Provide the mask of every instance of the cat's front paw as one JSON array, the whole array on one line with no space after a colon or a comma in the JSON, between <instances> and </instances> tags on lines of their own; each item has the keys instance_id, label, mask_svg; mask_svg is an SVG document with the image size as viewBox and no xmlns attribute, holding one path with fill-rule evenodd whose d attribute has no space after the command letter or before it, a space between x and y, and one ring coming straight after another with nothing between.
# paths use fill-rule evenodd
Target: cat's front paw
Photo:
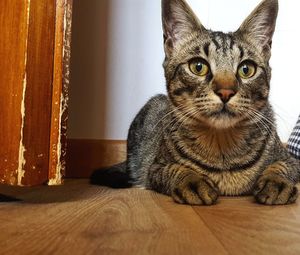
<instances>
[{"instance_id":1,"label":"cat's front paw","mask_svg":"<svg viewBox=\"0 0 300 255\"><path fill-rule=\"evenodd\" d=\"M298 190L296 186L289 180L281 176L273 174L275 175L269 175L263 176L259 178L254 189L254 196L257 202L261 204L272 205L281 205L290 204L295 202L298 196Z\"/></svg>"},{"instance_id":2,"label":"cat's front paw","mask_svg":"<svg viewBox=\"0 0 300 255\"><path fill-rule=\"evenodd\" d=\"M175 186L172 191L172 196L175 202L183 204L198 205L211 205L215 204L218 198L219 194L218 188L216 186L208 177L195 174L192 174L187 176L176 185Z\"/></svg>"}]
</instances>

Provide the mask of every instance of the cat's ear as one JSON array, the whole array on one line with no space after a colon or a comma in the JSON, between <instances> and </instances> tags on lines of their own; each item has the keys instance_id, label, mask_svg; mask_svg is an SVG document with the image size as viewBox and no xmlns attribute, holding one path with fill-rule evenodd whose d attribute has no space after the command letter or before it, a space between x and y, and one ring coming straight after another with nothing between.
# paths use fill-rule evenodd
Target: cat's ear
<instances>
[{"instance_id":1,"label":"cat's ear","mask_svg":"<svg viewBox=\"0 0 300 255\"><path fill-rule=\"evenodd\" d=\"M246 36L251 40L253 40L264 48L266 46L271 47L273 34L274 34L276 22L278 11L278 0L263 0L256 8L247 18L242 24L238 31L240 33Z\"/></svg>"},{"instance_id":2,"label":"cat's ear","mask_svg":"<svg viewBox=\"0 0 300 255\"><path fill-rule=\"evenodd\" d=\"M175 46L186 37L194 31L205 30L205 29L201 24L197 17L189 6L185 0L162 0L162 18L164 37L165 48L165 52L167 56L171 54Z\"/></svg>"}]
</instances>

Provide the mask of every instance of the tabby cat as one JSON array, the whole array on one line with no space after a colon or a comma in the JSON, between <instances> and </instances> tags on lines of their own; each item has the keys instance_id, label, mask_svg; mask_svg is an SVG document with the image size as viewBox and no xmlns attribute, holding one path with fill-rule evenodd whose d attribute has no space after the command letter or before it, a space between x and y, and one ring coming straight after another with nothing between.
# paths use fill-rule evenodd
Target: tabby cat
<instances>
[{"instance_id":1,"label":"tabby cat","mask_svg":"<svg viewBox=\"0 0 300 255\"><path fill-rule=\"evenodd\" d=\"M295 202L299 192L295 185L299 181L300 165L296 159L292 158L281 143L276 131L273 111L268 99L270 86L271 72L269 61L271 54L272 37L274 32L278 10L278 0L264 0L259 5L242 24L236 32L228 33L210 31L204 27L184 0L162 0L162 14L165 56L164 65L168 96L158 95L152 98L137 115L131 125L128 136L128 150L127 161L106 171L96 171L92 177L92 182L106 185L127 187L127 183L169 195L178 203L194 205L214 205L220 195L236 196L253 194L258 203L270 205L289 204Z\"/></svg>"}]
</instances>

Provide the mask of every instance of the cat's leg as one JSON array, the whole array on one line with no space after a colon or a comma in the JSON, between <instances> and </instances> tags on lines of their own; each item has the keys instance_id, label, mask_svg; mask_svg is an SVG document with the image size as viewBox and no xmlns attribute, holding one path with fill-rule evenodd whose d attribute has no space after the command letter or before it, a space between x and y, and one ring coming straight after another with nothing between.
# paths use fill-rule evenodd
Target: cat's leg
<instances>
[{"instance_id":1,"label":"cat's leg","mask_svg":"<svg viewBox=\"0 0 300 255\"><path fill-rule=\"evenodd\" d=\"M295 202L298 196L298 190L296 186L298 179L298 174L299 172L297 163L293 158L289 158L283 161L278 161L270 165L266 169L258 179L254 189L254 196L257 202L262 204L271 205L279 205L290 204Z\"/></svg>"},{"instance_id":2,"label":"cat's leg","mask_svg":"<svg viewBox=\"0 0 300 255\"><path fill-rule=\"evenodd\" d=\"M183 204L198 205L211 205L215 204L218 198L219 194L218 189L214 183L205 175L200 174L184 166L176 164L170 164L165 166L158 164L153 164L150 168L148 174L148 188L152 189L164 194L171 195L175 202Z\"/></svg>"}]
</instances>

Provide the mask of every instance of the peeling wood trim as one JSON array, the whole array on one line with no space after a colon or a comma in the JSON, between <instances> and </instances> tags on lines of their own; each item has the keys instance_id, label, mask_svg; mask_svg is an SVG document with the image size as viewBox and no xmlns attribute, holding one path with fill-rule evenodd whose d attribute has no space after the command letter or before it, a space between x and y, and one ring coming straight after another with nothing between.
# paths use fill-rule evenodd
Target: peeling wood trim
<instances>
[{"instance_id":1,"label":"peeling wood trim","mask_svg":"<svg viewBox=\"0 0 300 255\"><path fill-rule=\"evenodd\" d=\"M54 144L52 148L53 150L53 154L56 153L55 163L56 165L55 172L55 176L48 181L48 185L52 186L54 185L58 185L62 184L62 180L61 163L60 159L61 155L61 132L60 125L61 127L62 108L62 96L61 94L60 106L59 110L58 125L58 129L57 142L55 146ZM51 150L51 147L50 148ZM51 162L50 163L51 165Z\"/></svg>"},{"instance_id":2,"label":"peeling wood trim","mask_svg":"<svg viewBox=\"0 0 300 255\"><path fill-rule=\"evenodd\" d=\"M68 97L69 73L70 47L71 21L72 5L71 1L65 0L57 0L56 5L56 26L55 37L54 54L55 56L53 81L52 102L51 131L50 139L49 168L48 185L57 185L62 184L62 179L65 169L65 164L64 160L65 154L65 144L62 136L65 136L66 117Z\"/></svg>"},{"instance_id":3,"label":"peeling wood trim","mask_svg":"<svg viewBox=\"0 0 300 255\"><path fill-rule=\"evenodd\" d=\"M17 184L21 186L22 184L22 180L25 174L25 172L24 167L26 163L25 154L26 149L23 142L24 128L25 116L26 112L25 105L25 101L27 82L27 71L26 73L27 65L27 60L28 40L29 31L30 13L30 8L31 0L27 0L27 25L26 30L27 36L25 44L24 65L24 71L23 88L21 106L21 122L20 137L19 154L18 161L17 178Z\"/></svg>"},{"instance_id":4,"label":"peeling wood trim","mask_svg":"<svg viewBox=\"0 0 300 255\"><path fill-rule=\"evenodd\" d=\"M65 154L66 128L68 91L68 77L69 73L68 66L69 47L66 30L70 31L71 17L71 0L43 0L39 1L23 0L10 0L8 1L0 1L0 19L3 26L2 30L3 44L0 44L0 53L3 57L0 80L1 92L1 107L7 107L1 117L1 130L7 135L0 139L2 144L0 164L0 183L12 185L28 186L44 184L50 180L49 184L61 184L65 165L64 160Z\"/></svg>"},{"instance_id":5,"label":"peeling wood trim","mask_svg":"<svg viewBox=\"0 0 300 255\"><path fill-rule=\"evenodd\" d=\"M71 47L72 23L72 16L73 0L65 0L66 8L65 6L64 27L64 31L63 64L63 79L62 96L63 94L62 101L62 109L63 109L61 117L61 153L60 157L61 167L61 172L65 175L66 167L67 143L67 132L68 110L69 95L70 73Z\"/></svg>"},{"instance_id":6,"label":"peeling wood trim","mask_svg":"<svg viewBox=\"0 0 300 255\"><path fill-rule=\"evenodd\" d=\"M53 82L52 89L52 105L51 128L49 152L49 164L48 185L58 185L62 183L61 173L59 167L60 161L59 157L60 151L60 126L61 121L60 117L61 109L61 100L62 78L62 59L63 37L63 19L64 11L63 13L64 5L64 0L56 0L56 16L55 33L54 56Z\"/></svg>"},{"instance_id":7,"label":"peeling wood trim","mask_svg":"<svg viewBox=\"0 0 300 255\"><path fill-rule=\"evenodd\" d=\"M22 184L22 178L24 177L25 173L24 167L26 163L25 157L25 153L26 149L23 142L24 129L25 115L25 101L27 82L27 77L26 72L25 70L25 75L23 83L22 101L21 104L21 123L20 136L19 155L18 161L17 178L17 184L21 186ZM27 58L26 57L25 60L25 64L27 60Z\"/></svg>"}]
</instances>

